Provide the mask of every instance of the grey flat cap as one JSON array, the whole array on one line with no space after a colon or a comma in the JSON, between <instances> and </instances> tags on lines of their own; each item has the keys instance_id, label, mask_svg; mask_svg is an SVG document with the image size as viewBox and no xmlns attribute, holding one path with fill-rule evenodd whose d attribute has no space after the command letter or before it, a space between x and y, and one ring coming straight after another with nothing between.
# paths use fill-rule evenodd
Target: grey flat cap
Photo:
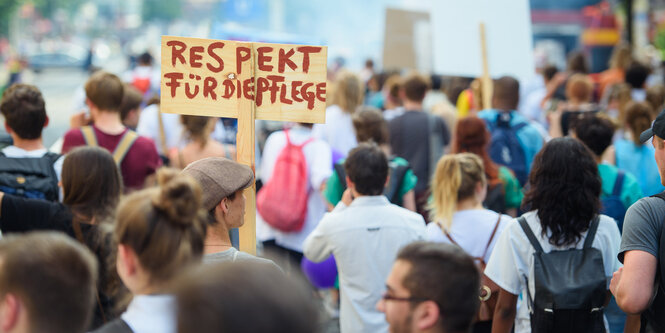
<instances>
[{"instance_id":1,"label":"grey flat cap","mask_svg":"<svg viewBox=\"0 0 665 333\"><path fill-rule=\"evenodd\" d=\"M251 186L254 180L254 174L250 167L238 163L226 158L216 157L212 157L196 161L188 165L182 172L183 173L193 177L200 183L203 193L203 204L205 209L209 211L225 198L239 190L241 190Z\"/></svg>"}]
</instances>

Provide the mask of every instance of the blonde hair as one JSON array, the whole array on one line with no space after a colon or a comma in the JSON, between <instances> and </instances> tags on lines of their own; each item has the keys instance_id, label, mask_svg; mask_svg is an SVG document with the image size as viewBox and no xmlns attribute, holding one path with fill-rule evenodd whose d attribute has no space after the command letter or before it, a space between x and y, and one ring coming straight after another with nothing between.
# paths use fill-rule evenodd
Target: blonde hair
<instances>
[{"instance_id":1,"label":"blonde hair","mask_svg":"<svg viewBox=\"0 0 665 333\"><path fill-rule=\"evenodd\" d=\"M429 204L430 215L435 222L439 224L442 230L448 230L452 223L452 218L458 202L471 197L475 195L475 190L478 183L486 186L486 178L482 160L477 155L470 153L458 153L460 154L444 155L438 162L431 182L432 200Z\"/></svg>"},{"instance_id":2,"label":"blonde hair","mask_svg":"<svg viewBox=\"0 0 665 333\"><path fill-rule=\"evenodd\" d=\"M621 43L616 45L612 53L611 57L609 61L609 68L618 68L623 70L627 69L632 61L632 51L628 43Z\"/></svg>"},{"instance_id":3,"label":"blonde hair","mask_svg":"<svg viewBox=\"0 0 665 333\"><path fill-rule=\"evenodd\" d=\"M356 111L357 107L363 104L364 94L364 87L362 82L354 73L343 71L338 73L334 83L334 87L332 95L332 104L337 105L346 113L353 113Z\"/></svg>"}]
</instances>

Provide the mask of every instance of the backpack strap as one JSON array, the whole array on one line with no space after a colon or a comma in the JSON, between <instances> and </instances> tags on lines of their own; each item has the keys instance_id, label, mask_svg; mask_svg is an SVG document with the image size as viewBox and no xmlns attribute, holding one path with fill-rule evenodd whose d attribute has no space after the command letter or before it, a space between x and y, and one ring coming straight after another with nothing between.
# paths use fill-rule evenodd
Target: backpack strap
<instances>
[{"instance_id":1,"label":"backpack strap","mask_svg":"<svg viewBox=\"0 0 665 333\"><path fill-rule=\"evenodd\" d=\"M138 134L130 129L127 129L120 140L115 149L113 153L113 158L117 165L120 165L126 155L132 146L134 142L138 139Z\"/></svg>"},{"instance_id":2,"label":"backpack strap","mask_svg":"<svg viewBox=\"0 0 665 333\"><path fill-rule=\"evenodd\" d=\"M622 186L625 174L623 171L619 170L614 185L612 193L612 196L619 197L620 197L622 190Z\"/></svg>"},{"instance_id":3,"label":"backpack strap","mask_svg":"<svg viewBox=\"0 0 665 333\"><path fill-rule=\"evenodd\" d=\"M344 190L348 189L347 188L346 180L346 176L343 164L338 162L334 164L334 170L336 173Z\"/></svg>"},{"instance_id":4,"label":"backpack strap","mask_svg":"<svg viewBox=\"0 0 665 333\"><path fill-rule=\"evenodd\" d=\"M83 135L86 145L93 147L97 147L98 145L96 135L92 126L84 126L80 128Z\"/></svg>"},{"instance_id":5,"label":"backpack strap","mask_svg":"<svg viewBox=\"0 0 665 333\"><path fill-rule=\"evenodd\" d=\"M498 214L498 218L496 222L492 232L486 246L482 256L484 262L484 259L488 251L494 237L498 229L499 223L500 225L501 217L502 217L500 213Z\"/></svg>"},{"instance_id":6,"label":"backpack strap","mask_svg":"<svg viewBox=\"0 0 665 333\"><path fill-rule=\"evenodd\" d=\"M531 244L537 252L544 252L544 251L538 240L534 234L533 233L526 220L522 215L518 220L519 223L521 227L525 233Z\"/></svg>"},{"instance_id":7,"label":"backpack strap","mask_svg":"<svg viewBox=\"0 0 665 333\"><path fill-rule=\"evenodd\" d=\"M599 223L599 216L597 215L592 221L589 227L583 248L587 249L591 248Z\"/></svg>"},{"instance_id":8,"label":"backpack strap","mask_svg":"<svg viewBox=\"0 0 665 333\"><path fill-rule=\"evenodd\" d=\"M428 169L430 174L433 174L440 157L444 154L445 143L442 137L443 133L439 129L437 125L439 122L444 120L440 117L426 112L427 117L428 129L428 135L429 151L428 160L429 158Z\"/></svg>"},{"instance_id":9,"label":"backpack strap","mask_svg":"<svg viewBox=\"0 0 665 333\"><path fill-rule=\"evenodd\" d=\"M313 137L311 137L302 143L298 145L292 143L291 139L290 141L289 132L291 130L286 130L285 128L284 132L286 137L287 145L296 146L294 147L302 148L306 145L310 143L315 140Z\"/></svg>"}]
</instances>

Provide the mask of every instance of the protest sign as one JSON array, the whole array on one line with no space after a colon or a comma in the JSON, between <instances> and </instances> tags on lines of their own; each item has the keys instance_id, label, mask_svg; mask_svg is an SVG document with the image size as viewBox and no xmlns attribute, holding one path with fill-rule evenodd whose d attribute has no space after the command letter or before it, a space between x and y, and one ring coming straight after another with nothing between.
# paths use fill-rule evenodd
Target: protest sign
<instances>
[{"instance_id":1,"label":"protest sign","mask_svg":"<svg viewBox=\"0 0 665 333\"><path fill-rule=\"evenodd\" d=\"M167 36L163 36L161 50L161 96L160 107L162 112L238 119L237 150L237 162L250 166L254 171L255 119L315 123L323 123L325 119L326 95L327 47L321 46L255 43ZM256 209L255 184L245 191L246 200L245 223L240 230L240 249L250 253L256 253L255 216Z\"/></svg>"}]
</instances>

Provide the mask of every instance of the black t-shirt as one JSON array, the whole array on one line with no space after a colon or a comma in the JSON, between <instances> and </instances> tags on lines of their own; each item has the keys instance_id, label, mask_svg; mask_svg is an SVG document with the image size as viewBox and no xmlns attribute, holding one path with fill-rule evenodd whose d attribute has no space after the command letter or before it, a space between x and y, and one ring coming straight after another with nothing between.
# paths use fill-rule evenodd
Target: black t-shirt
<instances>
[{"instance_id":1,"label":"black t-shirt","mask_svg":"<svg viewBox=\"0 0 665 333\"><path fill-rule=\"evenodd\" d=\"M5 234L42 230L61 231L76 239L72 223L73 216L69 208L62 203L31 199L5 194L2 201L0 216L0 231ZM99 327L103 323L103 319L109 320L113 318L113 302L108 292L109 280L107 266L111 248L110 238L100 239L101 236L97 226L87 223L80 223L81 231L85 244L97 257L99 265L99 277L98 281L99 301L104 309L104 317L101 312L96 299L94 304L95 312L91 328Z\"/></svg>"},{"instance_id":2,"label":"black t-shirt","mask_svg":"<svg viewBox=\"0 0 665 333\"><path fill-rule=\"evenodd\" d=\"M434 170L430 170L430 130L429 119L436 121L434 133L441 133L441 141L444 146L448 144L450 137L448 130L442 118L438 117L430 117L426 112L418 111L408 111L389 122L390 143L393 154L407 160L418 179L415 189L415 193L421 193L427 190L430 177ZM443 155L443 151L441 151L439 157Z\"/></svg>"}]
</instances>

